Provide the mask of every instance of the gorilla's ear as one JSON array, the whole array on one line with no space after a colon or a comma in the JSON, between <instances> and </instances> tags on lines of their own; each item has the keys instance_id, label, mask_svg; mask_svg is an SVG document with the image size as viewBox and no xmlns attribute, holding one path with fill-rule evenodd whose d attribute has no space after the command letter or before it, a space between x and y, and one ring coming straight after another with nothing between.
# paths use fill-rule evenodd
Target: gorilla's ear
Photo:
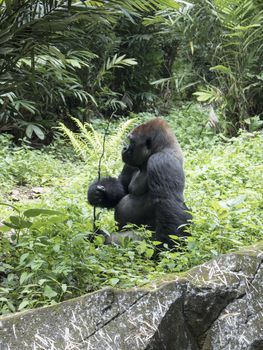
<instances>
[{"instance_id":1,"label":"gorilla's ear","mask_svg":"<svg viewBox=\"0 0 263 350\"><path fill-rule=\"evenodd\" d=\"M146 147L149 149L151 149L152 145L152 139L151 138L147 138L146 141Z\"/></svg>"}]
</instances>

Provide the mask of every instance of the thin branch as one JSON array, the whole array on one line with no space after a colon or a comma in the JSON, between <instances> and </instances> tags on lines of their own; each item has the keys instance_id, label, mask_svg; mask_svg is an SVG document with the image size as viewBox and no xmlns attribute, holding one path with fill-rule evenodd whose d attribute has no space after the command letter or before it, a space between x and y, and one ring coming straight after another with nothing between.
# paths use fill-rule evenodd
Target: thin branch
<instances>
[{"instance_id":1,"label":"thin branch","mask_svg":"<svg viewBox=\"0 0 263 350\"><path fill-rule=\"evenodd\" d=\"M106 139L108 132L109 128L112 118L116 112L116 109L115 109L110 116L109 121L108 119L107 125L104 132L103 142L102 147L102 151L98 164L98 182L101 178L101 167L102 161L105 151L105 147ZM97 220L96 207L94 207L93 210L93 232L96 232L97 230L96 222Z\"/></svg>"},{"instance_id":2,"label":"thin branch","mask_svg":"<svg viewBox=\"0 0 263 350\"><path fill-rule=\"evenodd\" d=\"M99 160L98 167L98 180L100 180L101 176L101 165L102 161L105 151L105 145L106 139L108 132L110 124L112 118L116 112L116 108L112 113L108 121L107 125L105 129L103 140L102 148L102 152Z\"/></svg>"}]
</instances>

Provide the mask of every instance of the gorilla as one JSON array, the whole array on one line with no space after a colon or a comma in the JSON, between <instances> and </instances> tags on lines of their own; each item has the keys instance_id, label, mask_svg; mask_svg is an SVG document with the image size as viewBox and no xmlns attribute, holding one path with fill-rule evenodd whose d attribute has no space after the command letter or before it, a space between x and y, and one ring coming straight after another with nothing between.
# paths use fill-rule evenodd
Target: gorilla
<instances>
[{"instance_id":1,"label":"gorilla","mask_svg":"<svg viewBox=\"0 0 263 350\"><path fill-rule=\"evenodd\" d=\"M174 235L181 237L188 236L184 229L192 218L184 201L184 195L185 177L183 167L183 158L180 146L175 136L165 121L160 118L156 118L136 127L128 136L128 144L123 147L122 154L122 158L124 166L118 178L108 177L103 178L92 183L88 190L88 200L91 205L104 208L115 208L115 219L120 230L129 223L137 225L144 225L154 232L153 239L167 244L171 247L173 245L172 240L169 236Z\"/></svg>"}]
</instances>

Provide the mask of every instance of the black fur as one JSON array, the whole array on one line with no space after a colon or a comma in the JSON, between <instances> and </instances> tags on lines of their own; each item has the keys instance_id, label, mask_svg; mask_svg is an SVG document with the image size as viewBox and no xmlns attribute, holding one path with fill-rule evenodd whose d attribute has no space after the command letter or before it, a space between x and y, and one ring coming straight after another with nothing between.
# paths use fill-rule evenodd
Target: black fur
<instances>
[{"instance_id":1,"label":"black fur","mask_svg":"<svg viewBox=\"0 0 263 350\"><path fill-rule=\"evenodd\" d=\"M96 181L90 185L88 192L88 200L91 205L104 208L114 208L125 195L126 193L125 189L121 181L117 179L109 177L105 177L99 181Z\"/></svg>"},{"instance_id":2,"label":"black fur","mask_svg":"<svg viewBox=\"0 0 263 350\"><path fill-rule=\"evenodd\" d=\"M115 208L115 219L119 225L120 229L128 223L132 223L138 225L146 225L155 232L154 238L169 245L173 245L169 235L186 236L185 227L192 218L184 201L184 194L183 196L185 182L182 153L179 145L175 137L167 125L163 120L157 118L135 128L130 137L131 141L129 147L125 147L122 152L122 157L125 164L123 169L118 178L107 177L95 182L89 187L88 194L88 201L94 206L109 208Z\"/></svg>"}]
</instances>

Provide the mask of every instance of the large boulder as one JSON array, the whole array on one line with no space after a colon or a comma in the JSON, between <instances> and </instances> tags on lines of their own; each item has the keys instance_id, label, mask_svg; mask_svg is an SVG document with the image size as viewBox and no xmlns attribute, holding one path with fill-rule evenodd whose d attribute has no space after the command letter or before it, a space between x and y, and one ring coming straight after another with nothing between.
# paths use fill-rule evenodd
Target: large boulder
<instances>
[{"instance_id":1,"label":"large boulder","mask_svg":"<svg viewBox=\"0 0 263 350\"><path fill-rule=\"evenodd\" d=\"M219 258L192 269L182 277L175 275L168 275L166 281L159 281L144 288L125 291L106 289L53 306L37 309L0 318L0 350L28 350L32 349L61 350L72 349L107 350L210 350L263 350L263 344L263 242L242 251L225 255Z\"/></svg>"}]
</instances>

